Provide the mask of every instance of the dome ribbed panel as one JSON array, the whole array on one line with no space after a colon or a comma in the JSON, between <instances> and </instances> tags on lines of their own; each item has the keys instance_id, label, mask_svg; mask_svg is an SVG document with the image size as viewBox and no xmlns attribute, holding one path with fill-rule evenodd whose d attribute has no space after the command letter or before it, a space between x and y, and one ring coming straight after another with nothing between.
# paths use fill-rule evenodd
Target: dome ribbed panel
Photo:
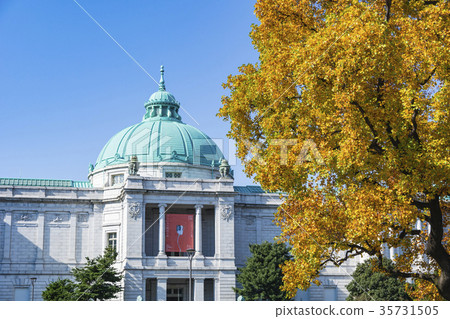
<instances>
[{"instance_id":1,"label":"dome ribbed panel","mask_svg":"<svg viewBox=\"0 0 450 319\"><path fill-rule=\"evenodd\" d=\"M171 123L167 121L161 121L160 145L160 153L163 158L169 158L171 162L172 160L178 161L177 157L182 157L186 162L186 151L185 153L186 146L182 134L180 134L177 123Z\"/></svg>"}]
</instances>

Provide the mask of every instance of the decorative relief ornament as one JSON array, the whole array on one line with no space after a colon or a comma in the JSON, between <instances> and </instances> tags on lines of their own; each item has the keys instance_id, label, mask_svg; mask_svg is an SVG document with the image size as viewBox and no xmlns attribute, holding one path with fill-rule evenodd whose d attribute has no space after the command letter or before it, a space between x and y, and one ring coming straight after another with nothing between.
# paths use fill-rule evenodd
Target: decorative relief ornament
<instances>
[{"instance_id":1,"label":"decorative relief ornament","mask_svg":"<svg viewBox=\"0 0 450 319\"><path fill-rule=\"evenodd\" d=\"M60 215L56 215L54 219L51 221L56 222L62 222L63 220L63 219Z\"/></svg>"},{"instance_id":2,"label":"decorative relief ornament","mask_svg":"<svg viewBox=\"0 0 450 319\"><path fill-rule=\"evenodd\" d=\"M17 221L21 222L25 222L34 221L36 218L36 214L32 213L30 213L26 212L26 213L17 214L13 214L15 215L14 219Z\"/></svg>"},{"instance_id":3,"label":"decorative relief ornament","mask_svg":"<svg viewBox=\"0 0 450 319\"><path fill-rule=\"evenodd\" d=\"M67 222L70 220L70 213L52 213L54 214L49 214L48 219L49 220L54 223L58 223Z\"/></svg>"},{"instance_id":4,"label":"decorative relief ornament","mask_svg":"<svg viewBox=\"0 0 450 319\"><path fill-rule=\"evenodd\" d=\"M137 219L140 215L140 203L136 202L131 202L133 203L129 203L128 210L129 213L132 218Z\"/></svg>"},{"instance_id":5,"label":"decorative relief ornament","mask_svg":"<svg viewBox=\"0 0 450 319\"><path fill-rule=\"evenodd\" d=\"M229 205L224 205L226 206L222 206L221 211L221 215L222 219L229 221L232 217L233 211L231 206Z\"/></svg>"},{"instance_id":6,"label":"decorative relief ornament","mask_svg":"<svg viewBox=\"0 0 450 319\"><path fill-rule=\"evenodd\" d=\"M26 214L22 214L20 217L20 220L23 221L29 221L31 219L31 215L27 213L24 213Z\"/></svg>"}]
</instances>

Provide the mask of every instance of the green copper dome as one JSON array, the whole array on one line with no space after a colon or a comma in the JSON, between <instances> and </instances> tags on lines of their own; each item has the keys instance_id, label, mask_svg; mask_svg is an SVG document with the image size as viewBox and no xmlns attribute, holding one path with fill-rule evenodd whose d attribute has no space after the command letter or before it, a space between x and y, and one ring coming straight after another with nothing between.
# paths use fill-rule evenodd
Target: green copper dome
<instances>
[{"instance_id":1,"label":"green copper dome","mask_svg":"<svg viewBox=\"0 0 450 319\"><path fill-rule=\"evenodd\" d=\"M173 95L165 90L164 75L164 70L161 66L161 78L159 91L153 93L145 105L146 111L142 122L131 126L114 135L103 148L95 164L94 171L108 166L127 163L133 155L137 155L139 163L176 162L197 165L211 166L213 161L216 167L224 156L214 142L208 136L197 129L182 122L178 112L180 105Z\"/></svg>"}]
</instances>

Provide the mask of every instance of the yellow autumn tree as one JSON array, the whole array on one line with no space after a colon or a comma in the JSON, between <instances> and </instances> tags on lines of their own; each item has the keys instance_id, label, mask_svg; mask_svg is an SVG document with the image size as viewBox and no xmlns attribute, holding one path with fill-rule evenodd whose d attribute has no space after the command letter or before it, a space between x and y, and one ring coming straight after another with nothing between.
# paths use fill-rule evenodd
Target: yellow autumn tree
<instances>
[{"instance_id":1,"label":"yellow autumn tree","mask_svg":"<svg viewBox=\"0 0 450 319\"><path fill-rule=\"evenodd\" d=\"M229 90L218 115L231 123L230 137L237 141L237 155L243 161L246 173L270 191L281 191L288 194L275 219L283 231L279 239L291 244L294 260L283 265L284 289L293 296L298 288L304 289L317 280L320 271L328 264L340 265L348 259L363 254L377 257L381 269L383 246L403 251L394 261L396 268L390 273L401 278L412 278L420 288L410 293L416 298L442 298L450 300L449 209L450 146L449 85L450 53L450 5L448 0L433 1L423 0L258 0L254 11L259 21L252 29L250 36L259 55L258 63L240 66L238 75L230 75L224 87Z\"/></svg>"}]
</instances>

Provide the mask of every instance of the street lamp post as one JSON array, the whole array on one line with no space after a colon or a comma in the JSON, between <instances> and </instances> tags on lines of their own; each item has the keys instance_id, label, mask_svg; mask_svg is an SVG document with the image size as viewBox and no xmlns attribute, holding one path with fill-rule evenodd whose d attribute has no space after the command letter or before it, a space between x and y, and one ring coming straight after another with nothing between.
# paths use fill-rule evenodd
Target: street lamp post
<instances>
[{"instance_id":1,"label":"street lamp post","mask_svg":"<svg viewBox=\"0 0 450 319\"><path fill-rule=\"evenodd\" d=\"M31 277L30 280L31 280L32 288L32 292L31 301L34 301L34 297L35 283L37 279L36 277Z\"/></svg>"},{"instance_id":2,"label":"street lamp post","mask_svg":"<svg viewBox=\"0 0 450 319\"><path fill-rule=\"evenodd\" d=\"M195 251L194 249L187 249L186 251L188 255L189 261L189 301L191 301L191 291L192 273L192 261Z\"/></svg>"}]
</instances>

